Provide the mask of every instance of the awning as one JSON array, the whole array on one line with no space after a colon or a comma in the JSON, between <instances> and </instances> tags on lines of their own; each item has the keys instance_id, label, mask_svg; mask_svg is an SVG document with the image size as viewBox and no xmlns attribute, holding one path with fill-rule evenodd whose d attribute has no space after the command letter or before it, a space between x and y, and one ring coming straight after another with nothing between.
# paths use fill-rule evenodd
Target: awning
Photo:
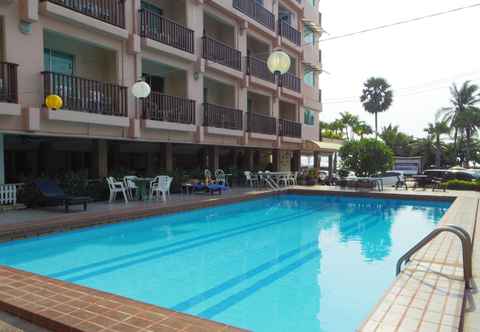
<instances>
[{"instance_id":1,"label":"awning","mask_svg":"<svg viewBox=\"0 0 480 332\"><path fill-rule=\"evenodd\" d=\"M322 28L315 23L314 21L307 19L302 19L303 23L309 27L313 30L319 33L323 32L322 31Z\"/></svg>"},{"instance_id":2,"label":"awning","mask_svg":"<svg viewBox=\"0 0 480 332\"><path fill-rule=\"evenodd\" d=\"M342 145L341 143L333 142L322 141L312 140L307 140L303 142L302 151L309 152L322 152L329 153L338 152Z\"/></svg>"}]
</instances>

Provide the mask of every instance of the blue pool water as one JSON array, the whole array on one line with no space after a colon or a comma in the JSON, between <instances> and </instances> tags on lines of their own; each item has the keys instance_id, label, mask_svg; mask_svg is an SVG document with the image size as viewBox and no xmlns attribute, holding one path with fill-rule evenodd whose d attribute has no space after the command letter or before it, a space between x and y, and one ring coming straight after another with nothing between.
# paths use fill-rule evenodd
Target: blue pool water
<instances>
[{"instance_id":1,"label":"blue pool water","mask_svg":"<svg viewBox=\"0 0 480 332\"><path fill-rule=\"evenodd\" d=\"M397 258L435 226L450 204L439 202L371 199L347 197L283 195L274 197L164 216L147 218L138 222L130 222L87 229L27 240L16 241L0 245L0 263L21 269L64 280L256 331L353 331L365 317L394 278L394 269Z\"/></svg>"}]
</instances>

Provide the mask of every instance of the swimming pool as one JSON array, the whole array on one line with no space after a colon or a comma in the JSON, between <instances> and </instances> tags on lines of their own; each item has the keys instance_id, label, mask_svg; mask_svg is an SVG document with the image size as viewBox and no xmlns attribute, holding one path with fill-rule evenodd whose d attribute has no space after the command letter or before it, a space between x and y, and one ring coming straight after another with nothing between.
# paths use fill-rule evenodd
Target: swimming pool
<instances>
[{"instance_id":1,"label":"swimming pool","mask_svg":"<svg viewBox=\"0 0 480 332\"><path fill-rule=\"evenodd\" d=\"M451 204L440 202L325 196L280 195L272 197L129 222L11 242L0 245L0 263L9 266L129 297L135 299L256 331L354 331L393 280L396 259L424 235L432 230Z\"/></svg>"}]
</instances>

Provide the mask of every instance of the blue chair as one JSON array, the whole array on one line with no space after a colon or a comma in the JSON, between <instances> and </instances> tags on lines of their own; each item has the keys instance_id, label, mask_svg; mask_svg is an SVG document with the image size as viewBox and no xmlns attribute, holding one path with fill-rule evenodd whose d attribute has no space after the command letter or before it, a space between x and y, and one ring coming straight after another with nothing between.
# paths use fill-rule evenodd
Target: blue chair
<instances>
[{"instance_id":1,"label":"blue chair","mask_svg":"<svg viewBox=\"0 0 480 332\"><path fill-rule=\"evenodd\" d=\"M65 209L65 212L69 212L70 205L83 205L83 208L86 212L87 208L87 203L91 201L91 197L74 197L66 195L64 191L54 182L50 180L37 180L33 182L36 187L45 200L45 204L46 203L53 206L64 205Z\"/></svg>"}]
</instances>

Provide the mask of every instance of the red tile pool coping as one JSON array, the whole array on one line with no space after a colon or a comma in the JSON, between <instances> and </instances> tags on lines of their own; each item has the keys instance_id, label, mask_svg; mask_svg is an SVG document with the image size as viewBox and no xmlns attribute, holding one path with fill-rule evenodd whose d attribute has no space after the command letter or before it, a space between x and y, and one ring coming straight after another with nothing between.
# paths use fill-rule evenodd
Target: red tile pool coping
<instances>
[{"instance_id":1,"label":"red tile pool coping","mask_svg":"<svg viewBox=\"0 0 480 332\"><path fill-rule=\"evenodd\" d=\"M238 328L136 301L112 294L7 267L0 265L0 311L4 311L52 331L67 332L98 332L117 332L139 331L143 332L170 331L246 331ZM212 200L189 202L172 206L140 207L125 210L67 215L56 218L0 228L0 241L5 241L61 231L142 218L152 216L178 212L254 199L276 194L272 192L252 192L233 197L225 197ZM279 193L288 193L313 195L337 195L405 199L455 200L456 196L442 195L428 195L317 190L299 189L290 189Z\"/></svg>"}]
</instances>

